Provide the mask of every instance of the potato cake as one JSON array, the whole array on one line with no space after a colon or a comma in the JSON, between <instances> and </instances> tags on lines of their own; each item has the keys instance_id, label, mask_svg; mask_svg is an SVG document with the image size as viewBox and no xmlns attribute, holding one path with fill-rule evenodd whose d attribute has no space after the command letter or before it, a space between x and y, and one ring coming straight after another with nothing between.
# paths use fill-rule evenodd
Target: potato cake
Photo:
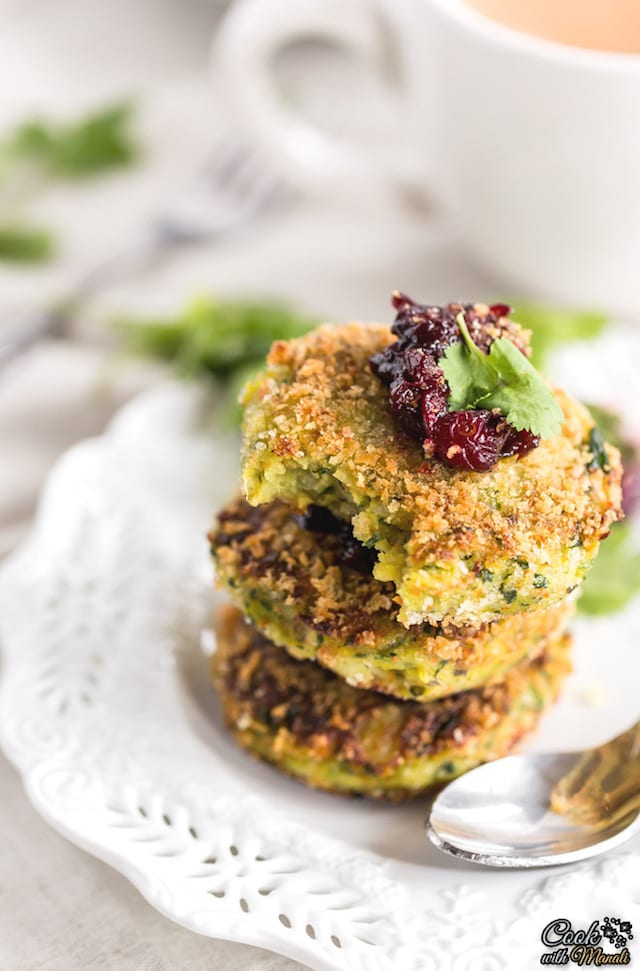
<instances>
[{"instance_id":1,"label":"potato cake","mask_svg":"<svg viewBox=\"0 0 640 971\"><path fill-rule=\"evenodd\" d=\"M400 698L427 701L501 680L512 666L541 652L550 638L559 636L574 608L569 600L549 610L508 616L475 630L443 631L425 624L406 629L398 621L393 585L373 579L365 554L371 552L357 543L326 510L310 507L315 513L305 519L279 500L255 508L239 497L224 507L210 536L217 577L263 634L298 659L313 659L346 680L352 686L380 691ZM357 558L361 550L366 559Z\"/></svg>"},{"instance_id":2,"label":"potato cake","mask_svg":"<svg viewBox=\"0 0 640 971\"><path fill-rule=\"evenodd\" d=\"M593 421L587 410L560 390L553 392L565 418L561 433L550 436L525 455L502 458L486 472L459 471L424 453L420 444L399 431L391 412L388 393L369 366L371 356L385 348L393 339L387 326L355 324L320 327L301 339L273 344L266 371L249 384L244 395L243 481L246 496L253 506L280 498L303 510L310 504L326 505L337 517L351 521L356 538L376 551L375 578L394 583L399 622L406 626L425 623L477 627L507 614L545 609L562 602L582 580L603 538L620 513L621 467L618 451L608 445L596 446Z\"/></svg>"},{"instance_id":3,"label":"potato cake","mask_svg":"<svg viewBox=\"0 0 640 971\"><path fill-rule=\"evenodd\" d=\"M503 756L535 725L544 709L553 701L569 668L569 635L550 640L544 654L509 671L503 683L429 702L400 701L378 693L355 689L313 662L293 660L287 653L264 638L255 627L246 623L240 611L230 606L219 616L217 649L212 660L212 672L229 728L240 746L314 787L396 801L413 796L438 783L445 782L487 760Z\"/></svg>"}]
</instances>

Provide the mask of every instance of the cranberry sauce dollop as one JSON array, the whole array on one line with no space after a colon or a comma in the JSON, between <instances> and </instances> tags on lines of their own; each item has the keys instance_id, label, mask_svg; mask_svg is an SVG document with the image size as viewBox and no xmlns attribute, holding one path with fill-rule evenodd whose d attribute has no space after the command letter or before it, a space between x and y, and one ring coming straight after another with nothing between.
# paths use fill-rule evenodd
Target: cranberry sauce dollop
<instances>
[{"instance_id":1,"label":"cranberry sauce dollop","mask_svg":"<svg viewBox=\"0 0 640 971\"><path fill-rule=\"evenodd\" d=\"M486 353L499 330L501 321L509 315L511 308L505 304L486 305L453 303L443 307L417 304L402 293L394 292L391 305L398 311L391 331L398 339L370 359L371 369L389 389L390 406L398 425L405 433L423 444L427 455L436 455L442 462L456 469L479 472L491 470L500 457L525 454L539 444L539 436L513 428L501 416L485 410L448 411L449 390L438 362L448 346L462 339L456 318L462 311L473 342Z\"/></svg>"}]
</instances>

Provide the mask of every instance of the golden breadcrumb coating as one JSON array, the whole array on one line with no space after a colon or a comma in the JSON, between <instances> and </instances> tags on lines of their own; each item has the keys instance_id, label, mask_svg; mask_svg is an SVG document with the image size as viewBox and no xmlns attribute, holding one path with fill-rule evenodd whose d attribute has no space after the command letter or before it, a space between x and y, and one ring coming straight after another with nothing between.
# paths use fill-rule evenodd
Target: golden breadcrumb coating
<instances>
[{"instance_id":1,"label":"golden breadcrumb coating","mask_svg":"<svg viewBox=\"0 0 640 971\"><path fill-rule=\"evenodd\" d=\"M429 625L416 625L408 630L398 623L393 584L384 583L342 562L342 536L306 529L292 508L278 501L253 508L242 498L230 502L220 513L210 537L217 576L264 635L299 659L314 659L356 687L373 689L402 698L426 701L501 680L512 666L543 651L550 638L559 636L574 608L568 600L547 611L525 612L503 618L480 628L443 631Z\"/></svg>"},{"instance_id":2,"label":"golden breadcrumb coating","mask_svg":"<svg viewBox=\"0 0 640 971\"><path fill-rule=\"evenodd\" d=\"M234 607L226 609L218 620L218 647L212 662L213 675L229 729L242 747L314 787L398 801L417 794L434 785L450 779L484 761L505 755L537 722L540 715L556 696L559 686L569 669L569 638L565 635L550 641L543 656L512 669L502 683L423 704L393 699L375 692L356 689L312 662L295 660L261 636Z\"/></svg>"},{"instance_id":3,"label":"golden breadcrumb coating","mask_svg":"<svg viewBox=\"0 0 640 971\"><path fill-rule=\"evenodd\" d=\"M377 550L376 579L394 583L400 622L407 626L423 623L478 626L508 613L549 608L565 599L581 581L603 538L621 512L621 466L618 450L606 445L607 468L599 467L590 448L590 433L594 424L587 410L560 390L554 391L565 417L561 434L548 438L525 456L500 459L492 470L479 473L454 470L434 458L426 459L420 445L399 432L389 406L388 391L369 369L369 357L394 339L386 326L355 324L319 327L304 338L273 344L266 369L245 391L243 478L246 496L253 505L283 499L303 510L310 502L327 506L339 517L351 520L356 538Z\"/></svg>"}]
</instances>

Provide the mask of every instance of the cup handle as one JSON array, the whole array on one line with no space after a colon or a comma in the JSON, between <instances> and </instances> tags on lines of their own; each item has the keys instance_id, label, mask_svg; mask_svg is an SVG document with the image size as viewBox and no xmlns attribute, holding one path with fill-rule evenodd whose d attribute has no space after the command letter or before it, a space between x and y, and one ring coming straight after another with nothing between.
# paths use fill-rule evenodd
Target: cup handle
<instances>
[{"instance_id":1,"label":"cup handle","mask_svg":"<svg viewBox=\"0 0 640 971\"><path fill-rule=\"evenodd\" d=\"M212 51L212 65L214 74L232 105L236 117L262 144L295 181L311 188L331 187L358 193L391 180L411 183L417 175L410 167L414 162L393 137L393 130L400 132L407 109L393 51L394 43L389 23L371 0L237 0L217 30ZM374 139L376 145L367 147L331 134L314 125L289 108L277 92L270 67L275 55L290 44L309 39L319 40L342 48L376 75L386 96L381 101L376 123L389 122L385 137Z\"/></svg>"}]
</instances>

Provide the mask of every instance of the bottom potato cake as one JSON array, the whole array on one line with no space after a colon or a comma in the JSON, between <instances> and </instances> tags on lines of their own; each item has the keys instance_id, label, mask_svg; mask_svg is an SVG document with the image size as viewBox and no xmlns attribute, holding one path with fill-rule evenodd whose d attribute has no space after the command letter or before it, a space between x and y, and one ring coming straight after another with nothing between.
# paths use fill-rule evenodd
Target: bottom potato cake
<instances>
[{"instance_id":1,"label":"bottom potato cake","mask_svg":"<svg viewBox=\"0 0 640 971\"><path fill-rule=\"evenodd\" d=\"M226 721L237 742L247 750L315 788L397 801L416 795L434 785L445 782L483 762L505 755L537 722L542 712L556 698L561 682L570 669L570 637L566 634L551 638L541 655L510 670L502 683L425 703L397 700L373 691L356 689L312 662L295 660L260 634L234 606L221 611L217 628L217 649L212 662L213 678L221 700Z\"/></svg>"},{"instance_id":2,"label":"bottom potato cake","mask_svg":"<svg viewBox=\"0 0 640 971\"><path fill-rule=\"evenodd\" d=\"M332 523L317 522L318 530L304 526L292 508L278 501L255 508L239 497L228 504L221 512L210 536L217 577L264 635L300 660L312 658L358 688L371 689L409 700L428 701L502 680L510 668L542 651L550 638L559 636L575 607L569 599L547 611L519 613L473 629L443 631L425 624L406 629L399 623L393 585L375 580L370 572L345 564L345 543L350 561L368 551L342 531L331 531Z\"/></svg>"}]
</instances>

